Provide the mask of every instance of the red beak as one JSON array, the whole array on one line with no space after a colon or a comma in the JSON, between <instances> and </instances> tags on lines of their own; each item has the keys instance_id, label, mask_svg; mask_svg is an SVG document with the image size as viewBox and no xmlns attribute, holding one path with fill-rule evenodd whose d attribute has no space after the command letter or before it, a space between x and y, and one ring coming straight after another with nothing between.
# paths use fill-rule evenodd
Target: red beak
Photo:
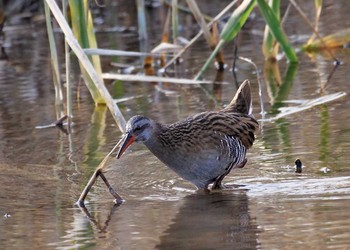
<instances>
[{"instance_id":1,"label":"red beak","mask_svg":"<svg viewBox=\"0 0 350 250\"><path fill-rule=\"evenodd\" d=\"M135 140L135 136L130 134L131 133L127 133L127 135L126 133L122 139L123 141L121 146L119 150L117 155L117 159L119 159L125 151Z\"/></svg>"}]
</instances>

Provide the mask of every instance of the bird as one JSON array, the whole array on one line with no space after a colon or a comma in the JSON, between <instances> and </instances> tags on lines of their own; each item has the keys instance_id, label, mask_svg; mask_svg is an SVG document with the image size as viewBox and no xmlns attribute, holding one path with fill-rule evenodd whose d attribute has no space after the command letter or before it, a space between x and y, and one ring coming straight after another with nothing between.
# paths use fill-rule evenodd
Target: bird
<instances>
[{"instance_id":1,"label":"bird","mask_svg":"<svg viewBox=\"0 0 350 250\"><path fill-rule=\"evenodd\" d=\"M127 148L135 142L142 143L163 163L185 180L187 180L199 189L209 191L209 187L212 183L211 189L218 189L223 188L222 181L234 168L243 168L247 161L246 154L248 149L252 147L259 124L252 114L252 108L251 89L249 80L245 80L240 86L231 102L224 108L218 111L209 111L196 114L188 117L183 120L170 124L163 124L145 116L139 115L134 116L129 119L126 125L126 131L121 140L121 145L117 154L118 160L123 154Z\"/></svg>"}]
</instances>

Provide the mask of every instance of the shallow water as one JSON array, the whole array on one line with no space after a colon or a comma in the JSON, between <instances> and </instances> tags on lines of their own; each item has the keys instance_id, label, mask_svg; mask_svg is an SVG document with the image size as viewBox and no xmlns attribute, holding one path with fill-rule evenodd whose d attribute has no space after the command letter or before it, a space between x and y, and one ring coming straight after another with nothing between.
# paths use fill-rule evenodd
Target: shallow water
<instances>
[{"instance_id":1,"label":"shallow water","mask_svg":"<svg viewBox=\"0 0 350 250\"><path fill-rule=\"evenodd\" d=\"M0 60L0 249L231 249L329 249L346 249L350 247L350 222L349 218L350 200L350 125L349 96L273 122L262 122L254 147L248 152L248 162L245 168L234 170L224 181L228 189L207 194L197 193L193 186L181 179L163 165L143 145L133 145L119 161L112 157L107 163L110 171L105 175L127 202L118 207L113 205L112 198L100 180L87 197L86 212L74 205L94 169L119 139L121 135L106 107L94 107L87 90L80 85L80 100L75 99L73 132L68 136L57 129L34 129L39 125L48 124L57 119L45 27L42 23L31 27L5 31L7 59ZM216 103L196 86L157 85L148 83L123 82L107 85L115 98L139 96L119 104L126 119L136 114L144 114L165 123L173 122L198 112L218 109L230 101L236 89L234 84L204 86L216 99ZM300 64L288 72L296 77L288 84L282 85L279 97L274 100L270 97L276 87L265 79L263 89L265 110L269 111L286 104L280 100L298 101L320 97L320 92L327 94L348 90L349 76L347 50L335 51L343 64L337 68L326 85L334 66L332 61L319 55L312 59L300 53ZM98 33L100 47L108 47L135 50L156 45L160 38L164 13L157 9L147 11L152 37L146 45L138 41L136 31ZM241 36L238 54L252 59L262 71L264 64L260 47L262 22L258 14ZM350 22L346 17L350 7L343 2L326 2L319 29L326 34L348 27ZM207 48L203 40L184 56L184 62L173 70L176 77L193 77L207 57ZM236 72L239 82L247 78L252 82L255 118L261 118L256 75L253 67L240 61ZM285 26L295 43L305 43L310 32L293 11ZM115 24L122 26L123 20L106 12L98 14L107 21L97 26L100 31ZM294 173L294 160L299 157L304 165L302 174ZM139 59L113 58L118 62L140 65ZM135 21L134 8L122 4L123 10ZM233 83L232 71L226 70L222 76L225 82ZM227 45L225 56L230 66L232 59L232 45ZM282 59L280 66L282 80L286 77L287 67ZM212 81L217 73L211 68L204 76ZM212 16L216 14L214 6L202 4ZM72 76L75 82L75 95L78 91L78 72ZM109 58L104 58L104 71L114 70L108 65ZM186 19L188 26L193 22ZM312 6L302 6L308 10Z\"/></svg>"}]
</instances>

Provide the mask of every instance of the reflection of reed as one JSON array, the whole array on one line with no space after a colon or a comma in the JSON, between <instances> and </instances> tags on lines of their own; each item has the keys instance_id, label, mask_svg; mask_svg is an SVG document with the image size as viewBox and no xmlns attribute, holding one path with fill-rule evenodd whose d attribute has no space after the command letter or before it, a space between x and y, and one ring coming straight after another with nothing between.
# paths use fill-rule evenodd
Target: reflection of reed
<instances>
[{"instance_id":1,"label":"reflection of reed","mask_svg":"<svg viewBox=\"0 0 350 250\"><path fill-rule=\"evenodd\" d=\"M119 206L113 205L111 208L109 213L103 224L92 214L90 212L85 206L79 206L79 207L92 224L93 225L97 228L99 233L106 233L107 231L108 226L113 214L118 207Z\"/></svg>"},{"instance_id":2,"label":"reflection of reed","mask_svg":"<svg viewBox=\"0 0 350 250\"><path fill-rule=\"evenodd\" d=\"M271 62L267 61L264 68L264 75L270 99L271 106L271 113L275 114L280 111L277 110L284 105L283 101L287 99L293 85L293 84L297 69L297 64L289 64L286 70L284 78L282 80L280 75L279 66L277 62Z\"/></svg>"},{"instance_id":3,"label":"reflection of reed","mask_svg":"<svg viewBox=\"0 0 350 250\"><path fill-rule=\"evenodd\" d=\"M324 167L327 167L329 163L329 155L331 154L329 146L330 133L329 124L329 111L327 106L323 104L320 108L320 126L321 124L320 131L320 136L319 151L319 155L320 153L319 159L322 163Z\"/></svg>"},{"instance_id":4,"label":"reflection of reed","mask_svg":"<svg viewBox=\"0 0 350 250\"><path fill-rule=\"evenodd\" d=\"M292 88L297 69L297 64L289 64L285 72L285 75L282 79L280 73L279 65L277 61L266 61L264 68L264 76L270 100L271 106L270 114L276 114L280 112L279 109L285 105L284 101L288 99L289 94ZM289 123L285 119L281 118L276 121L278 130L278 133L273 132L273 134L269 133L268 131L264 131L265 134L263 135L264 139L266 145L273 145L277 140L279 143L279 145L283 145L282 149L286 155L286 162L292 162L294 157L291 157L291 148L292 146L290 133L289 128Z\"/></svg>"},{"instance_id":5,"label":"reflection of reed","mask_svg":"<svg viewBox=\"0 0 350 250\"><path fill-rule=\"evenodd\" d=\"M86 142L84 146L84 155L86 155L85 163L90 166L97 166L100 160L99 155L102 159L101 147L105 144L106 139L104 134L106 126L106 115L107 107L101 105L95 107L94 111L91 118L91 125L88 131L88 137L86 138Z\"/></svg>"},{"instance_id":6,"label":"reflection of reed","mask_svg":"<svg viewBox=\"0 0 350 250\"><path fill-rule=\"evenodd\" d=\"M194 194L186 197L183 205L169 227L160 238L160 242L156 247L159 249L249 249L255 249L258 245L257 235L258 231L257 226L250 216L248 204L249 204L248 198L245 193L220 192L216 192L209 195Z\"/></svg>"}]
</instances>

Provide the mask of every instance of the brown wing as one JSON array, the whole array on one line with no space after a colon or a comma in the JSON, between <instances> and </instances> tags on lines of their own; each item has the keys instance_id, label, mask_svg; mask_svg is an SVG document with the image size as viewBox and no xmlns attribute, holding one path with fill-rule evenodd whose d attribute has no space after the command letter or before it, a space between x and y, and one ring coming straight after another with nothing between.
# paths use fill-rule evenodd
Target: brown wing
<instances>
[{"instance_id":1,"label":"brown wing","mask_svg":"<svg viewBox=\"0 0 350 250\"><path fill-rule=\"evenodd\" d=\"M258 127L258 123L253 117L243 114L237 113L215 112L209 112L202 116L204 116L199 122L207 127L211 130L219 132L228 136L234 137L241 140L242 143L247 149L251 147L255 139L255 135L254 134Z\"/></svg>"},{"instance_id":2,"label":"brown wing","mask_svg":"<svg viewBox=\"0 0 350 250\"><path fill-rule=\"evenodd\" d=\"M218 112L204 112L188 118L180 122L172 124L168 127L168 131L172 131L172 136L176 142L176 138L180 139L188 136L193 137L201 137L193 141L206 141L212 138L213 134L216 133L223 135L230 136L239 139L242 143L247 149L251 147L255 139L254 132L258 129L258 124L256 120L252 117L248 115L236 113Z\"/></svg>"}]
</instances>

